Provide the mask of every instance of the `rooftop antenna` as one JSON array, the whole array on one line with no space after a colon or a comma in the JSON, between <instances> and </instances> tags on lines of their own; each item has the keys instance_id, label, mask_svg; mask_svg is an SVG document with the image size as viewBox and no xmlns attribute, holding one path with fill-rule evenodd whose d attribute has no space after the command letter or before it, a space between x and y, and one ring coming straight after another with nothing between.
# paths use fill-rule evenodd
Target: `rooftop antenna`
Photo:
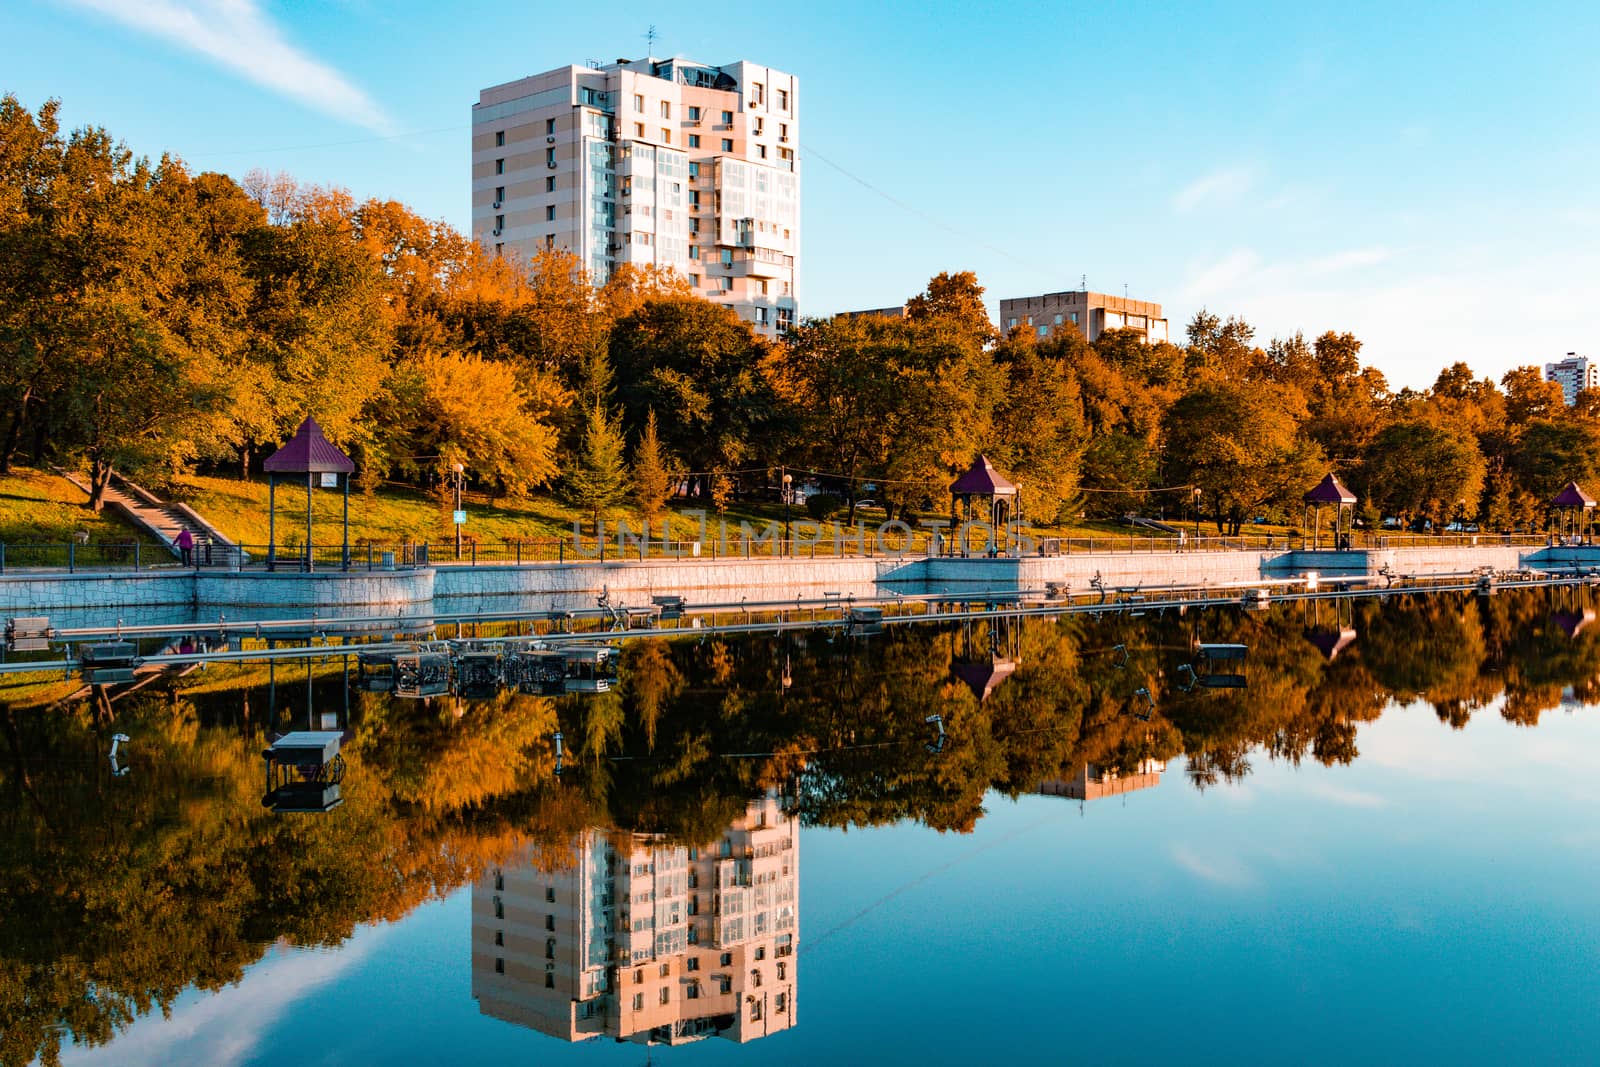
<instances>
[{"instance_id":1,"label":"rooftop antenna","mask_svg":"<svg viewBox=\"0 0 1600 1067\"><path fill-rule=\"evenodd\" d=\"M653 59L654 53L654 44L658 37L657 31L654 24L650 24L645 35L647 42L647 58Z\"/></svg>"},{"instance_id":2,"label":"rooftop antenna","mask_svg":"<svg viewBox=\"0 0 1600 1067\"><path fill-rule=\"evenodd\" d=\"M1082 291L1087 292L1087 285L1086 274L1081 276L1080 284Z\"/></svg>"},{"instance_id":3,"label":"rooftop antenna","mask_svg":"<svg viewBox=\"0 0 1600 1067\"><path fill-rule=\"evenodd\" d=\"M1128 293L1129 289L1128 283L1124 282L1124 291L1125 301L1128 297Z\"/></svg>"}]
</instances>

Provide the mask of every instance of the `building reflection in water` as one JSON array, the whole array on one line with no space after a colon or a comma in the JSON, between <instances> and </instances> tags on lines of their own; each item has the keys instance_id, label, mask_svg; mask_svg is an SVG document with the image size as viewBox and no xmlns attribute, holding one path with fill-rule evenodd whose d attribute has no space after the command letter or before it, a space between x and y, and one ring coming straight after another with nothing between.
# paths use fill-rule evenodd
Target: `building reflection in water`
<instances>
[{"instance_id":1,"label":"building reflection in water","mask_svg":"<svg viewBox=\"0 0 1600 1067\"><path fill-rule=\"evenodd\" d=\"M1128 793L1157 786L1166 768L1166 761L1147 759L1141 761L1131 773L1121 774L1114 769L1087 763L1083 765L1075 776L1069 779L1048 779L1042 782L1036 791L1041 795L1061 796L1082 801L1096 800L1105 797Z\"/></svg>"},{"instance_id":2,"label":"building reflection in water","mask_svg":"<svg viewBox=\"0 0 1600 1067\"><path fill-rule=\"evenodd\" d=\"M472 992L482 1013L572 1042L603 1036L649 1044L677 1044L715 1035L743 1043L796 1025L798 917L798 820L784 814L776 794L757 799L717 840L703 847L676 846L650 835L594 830L574 838L570 863L561 870L540 870L533 863L490 872L472 886Z\"/></svg>"}]
</instances>

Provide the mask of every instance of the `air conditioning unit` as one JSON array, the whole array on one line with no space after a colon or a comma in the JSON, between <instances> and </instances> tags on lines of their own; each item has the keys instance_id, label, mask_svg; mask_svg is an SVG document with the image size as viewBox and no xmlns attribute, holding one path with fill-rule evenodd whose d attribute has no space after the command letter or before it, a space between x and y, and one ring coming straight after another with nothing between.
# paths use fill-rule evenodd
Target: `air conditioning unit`
<instances>
[{"instance_id":1,"label":"air conditioning unit","mask_svg":"<svg viewBox=\"0 0 1600 1067\"><path fill-rule=\"evenodd\" d=\"M498 227L493 229L493 236L500 236L502 233L502 228Z\"/></svg>"},{"instance_id":2,"label":"air conditioning unit","mask_svg":"<svg viewBox=\"0 0 1600 1067\"><path fill-rule=\"evenodd\" d=\"M492 205L493 209L500 209L503 203L499 200L495 200Z\"/></svg>"},{"instance_id":3,"label":"air conditioning unit","mask_svg":"<svg viewBox=\"0 0 1600 1067\"><path fill-rule=\"evenodd\" d=\"M558 163L552 160L547 163L547 167L550 169L557 169Z\"/></svg>"},{"instance_id":4,"label":"air conditioning unit","mask_svg":"<svg viewBox=\"0 0 1600 1067\"><path fill-rule=\"evenodd\" d=\"M556 141L556 137L552 135L546 137L547 144L554 144Z\"/></svg>"}]
</instances>

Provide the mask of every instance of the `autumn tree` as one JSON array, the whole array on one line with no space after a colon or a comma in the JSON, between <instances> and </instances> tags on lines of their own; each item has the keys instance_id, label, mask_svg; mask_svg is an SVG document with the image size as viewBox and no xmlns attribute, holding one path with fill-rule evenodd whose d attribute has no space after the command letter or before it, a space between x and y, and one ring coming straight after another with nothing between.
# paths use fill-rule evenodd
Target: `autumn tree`
<instances>
[{"instance_id":1,"label":"autumn tree","mask_svg":"<svg viewBox=\"0 0 1600 1067\"><path fill-rule=\"evenodd\" d=\"M662 448L658 436L655 413L650 409L634 450L631 478L632 496L640 512L648 522L660 515L673 494L678 475Z\"/></svg>"},{"instance_id":2,"label":"autumn tree","mask_svg":"<svg viewBox=\"0 0 1600 1067\"><path fill-rule=\"evenodd\" d=\"M1389 425L1376 435L1365 458L1361 480L1365 483L1365 493L1384 514L1443 523L1459 515L1476 515L1485 479L1485 462L1475 439L1465 431L1417 421L1403 421Z\"/></svg>"}]
</instances>

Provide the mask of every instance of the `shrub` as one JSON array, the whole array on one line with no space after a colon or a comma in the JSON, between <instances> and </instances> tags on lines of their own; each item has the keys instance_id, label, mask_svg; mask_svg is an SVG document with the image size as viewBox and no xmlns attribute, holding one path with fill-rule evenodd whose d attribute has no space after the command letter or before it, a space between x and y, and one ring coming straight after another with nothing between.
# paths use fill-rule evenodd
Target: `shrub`
<instances>
[{"instance_id":1,"label":"shrub","mask_svg":"<svg viewBox=\"0 0 1600 1067\"><path fill-rule=\"evenodd\" d=\"M814 520L825 521L843 509L844 501L836 495L827 493L816 493L806 499L806 508L808 513Z\"/></svg>"}]
</instances>

